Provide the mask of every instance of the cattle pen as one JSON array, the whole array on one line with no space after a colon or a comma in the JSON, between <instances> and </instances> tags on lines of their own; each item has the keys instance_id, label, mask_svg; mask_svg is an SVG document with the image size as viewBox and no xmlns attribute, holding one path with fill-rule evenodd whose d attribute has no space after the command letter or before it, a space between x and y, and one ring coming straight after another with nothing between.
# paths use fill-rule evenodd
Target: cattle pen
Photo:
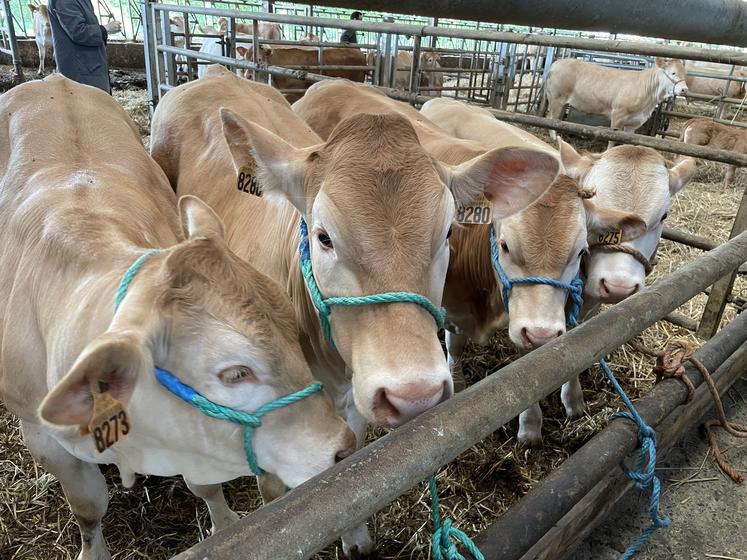
<instances>
[{"instance_id":1,"label":"cattle pen","mask_svg":"<svg viewBox=\"0 0 747 560\"><path fill-rule=\"evenodd\" d=\"M612 354L662 319L678 327L674 332L704 342L695 355L712 372L720 393L725 394L747 369L747 312L747 268L747 188L729 198L728 242L685 231L682 223L664 229L663 237L681 258L674 271L654 273L655 283L556 340L512 362L490 360L478 365L491 374L417 419L369 444L355 455L214 536L175 556L179 560L235 558L311 558L336 540L343 531L368 519L410 490L410 515L419 516L405 527L428 534L428 507L418 484L511 421L530 404L543 399L579 372L592 368L597 359ZM553 59L581 56L619 66L649 67L654 56L675 57L730 65L731 73L716 77L726 83L744 81L733 69L747 66L745 50L701 48L624 39L510 32L486 28L464 29L439 26L433 16L427 25L387 22L357 22L314 15L244 10L238 1L220 9L206 3L175 4L145 1L137 5L145 48L148 108L152 111L164 94L192 78L200 65L213 63L248 72L254 79L293 78L312 83L333 78L330 71L355 69L365 72L367 80L393 98L418 106L430 99L427 90L490 108L495 117L543 133L549 129L592 142L609 141L650 147L670 154L747 167L747 155L679 143L669 123L698 114L669 102L661 105L646 128L635 134L610 129L605 123L550 119L540 116L543 83ZM585 439L561 464L541 469L544 475L500 512L479 508L486 494L449 505L454 510L479 510L463 527L489 559L566 559L634 485L617 469L618 462L631 458L639 442L633 424L618 419ZM660 454L673 447L684 430L698 422L713 405L707 388L696 368L687 364L685 372L697 389L688 405L685 386L673 379L662 381L646 394L636 388L636 405L647 423L657 430ZM333 39L301 42L297 39L250 40L251 59L236 59L237 47L247 40L235 31L240 21L247 21L256 34L259 22L276 22L289 29L315 32ZM373 53L364 66L324 64L325 48L352 48L336 41L339 29L354 28L366 38L356 47ZM318 47L318 64L278 66L262 62L261 47L277 45L312 45ZM710 118L739 126L745 100L724 95L712 98L689 96ZM705 34L706 23L688 20L689 30L673 29L672 37L743 46L745 34ZM403 536L386 558L425 557L428 537ZM427 50L441 54L444 86L421 86L421 77L439 70L420 68L420 53ZM462 17L448 2L436 2L432 8L441 17ZM200 40L218 39L222 53L199 52ZM683 314L681 308L700 297L697 319ZM200 29L227 18L226 33ZM412 62L407 68L397 67L397 53L410 53ZM172 29L170 20L181 15L188 24L182 31ZM499 475L500 468L480 467L488 482ZM408 72L406 88L396 88L397 70ZM632 24L621 32L655 33ZM160 493L163 500L174 494L173 487ZM641 370L651 362L637 357ZM652 9L663 9L663 2L652 2ZM318 558L337 558L334 551ZM387 535L404 532L395 526ZM12 29L3 36L15 40Z\"/></svg>"}]
</instances>

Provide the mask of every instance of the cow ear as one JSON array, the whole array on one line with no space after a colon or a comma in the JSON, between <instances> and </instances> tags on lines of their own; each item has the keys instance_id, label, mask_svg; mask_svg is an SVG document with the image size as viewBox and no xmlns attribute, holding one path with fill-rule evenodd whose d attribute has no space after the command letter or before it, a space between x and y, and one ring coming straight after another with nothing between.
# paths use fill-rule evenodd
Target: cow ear
<instances>
[{"instance_id":1,"label":"cow ear","mask_svg":"<svg viewBox=\"0 0 747 560\"><path fill-rule=\"evenodd\" d=\"M646 230L646 223L641 218L634 214L614 209L605 208L597 206L589 199L584 199L583 202L587 220L587 231L591 233L605 233L613 231L622 231L622 240L628 240L637 238L644 234Z\"/></svg>"},{"instance_id":2,"label":"cow ear","mask_svg":"<svg viewBox=\"0 0 747 560\"><path fill-rule=\"evenodd\" d=\"M690 181L697 171L697 167L696 160L691 157L686 157L680 161L669 170L669 182L670 194L674 195L678 192Z\"/></svg>"},{"instance_id":3,"label":"cow ear","mask_svg":"<svg viewBox=\"0 0 747 560\"><path fill-rule=\"evenodd\" d=\"M441 166L446 169L442 175L458 203L467 204L477 199L482 195L493 204L494 215L498 218L507 217L522 210L534 202L544 194L558 175L560 165L558 159L549 154L536 150L512 147L495 149L454 167Z\"/></svg>"},{"instance_id":4,"label":"cow ear","mask_svg":"<svg viewBox=\"0 0 747 560\"><path fill-rule=\"evenodd\" d=\"M223 239L225 236L224 224L214 211L200 199L192 195L185 195L180 198L178 202L178 207L182 230L185 239L191 239L200 237L218 239Z\"/></svg>"},{"instance_id":5,"label":"cow ear","mask_svg":"<svg viewBox=\"0 0 747 560\"><path fill-rule=\"evenodd\" d=\"M306 213L307 197L304 186L306 171L316 152L316 147L297 149L272 132L260 126L247 121L226 108L221 108L220 112L224 137L229 147L237 172L245 165L255 162L257 176L263 193L270 197L279 196L291 202L302 214Z\"/></svg>"},{"instance_id":6,"label":"cow ear","mask_svg":"<svg viewBox=\"0 0 747 560\"><path fill-rule=\"evenodd\" d=\"M62 378L40 404L39 414L41 418L48 423L60 425L78 425L83 429L90 423L94 409L92 386L108 390L115 399L125 404L129 402L133 392L138 371L147 361L143 342L131 333L117 333L109 332L96 339L85 348L68 373Z\"/></svg>"},{"instance_id":7,"label":"cow ear","mask_svg":"<svg viewBox=\"0 0 747 560\"><path fill-rule=\"evenodd\" d=\"M236 49L237 52L244 58L246 58L246 56L249 51L247 48L241 46L237 46Z\"/></svg>"},{"instance_id":8,"label":"cow ear","mask_svg":"<svg viewBox=\"0 0 747 560\"><path fill-rule=\"evenodd\" d=\"M668 61L664 58L660 57L655 57L655 65L658 67L663 68L666 66L667 62Z\"/></svg>"},{"instance_id":9,"label":"cow ear","mask_svg":"<svg viewBox=\"0 0 747 560\"><path fill-rule=\"evenodd\" d=\"M558 137L558 148L561 162L563 166L565 174L579 182L581 181L583 173L582 174L583 165L585 158L581 155L569 144Z\"/></svg>"}]
</instances>

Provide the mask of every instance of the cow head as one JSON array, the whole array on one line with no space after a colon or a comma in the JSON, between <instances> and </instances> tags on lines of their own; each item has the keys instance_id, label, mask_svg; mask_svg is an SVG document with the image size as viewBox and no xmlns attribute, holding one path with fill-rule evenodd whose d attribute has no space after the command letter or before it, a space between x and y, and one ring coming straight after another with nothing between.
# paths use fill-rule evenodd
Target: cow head
<instances>
[{"instance_id":1,"label":"cow head","mask_svg":"<svg viewBox=\"0 0 747 560\"><path fill-rule=\"evenodd\" d=\"M660 84L666 92L668 97L683 96L687 93L688 89L686 82L686 70L684 64L678 59L655 57L655 65L663 72L660 79Z\"/></svg>"},{"instance_id":2,"label":"cow head","mask_svg":"<svg viewBox=\"0 0 747 560\"><path fill-rule=\"evenodd\" d=\"M421 68L440 68L439 62L440 58L440 54L432 51L422 51L420 58L420 64Z\"/></svg>"},{"instance_id":3,"label":"cow head","mask_svg":"<svg viewBox=\"0 0 747 560\"><path fill-rule=\"evenodd\" d=\"M440 304L449 258L449 239L455 207L453 200L468 201L484 195L493 202L495 214L504 217L521 210L542 194L559 169L556 160L533 160L534 152L519 149L495 150L453 168L438 163L424 151L410 122L398 115L357 114L341 121L323 144L299 150L270 132L222 108L223 131L238 169L253 158L264 193L291 201L308 223L313 271L322 296L359 296L389 292L413 292L429 298L436 305ZM399 425L451 395L453 384L432 315L414 303L386 304L333 308L330 325L337 349L351 372L355 406L368 420L389 426ZM539 174L551 176L541 188L528 180Z\"/></svg>"},{"instance_id":4,"label":"cow head","mask_svg":"<svg viewBox=\"0 0 747 560\"><path fill-rule=\"evenodd\" d=\"M645 231L633 238L628 238L624 233L619 243L636 251L642 259L651 261L656 251L672 196L681 190L694 175L696 166L694 158L685 158L671 168L661 155L651 148L625 145L614 147L600 154L579 155L570 145L562 144L561 149L561 158L567 173L578 180L584 188L596 189L595 203L600 207L634 214L645 222ZM588 263L586 289L587 296L605 303L615 303L636 292L644 286L646 269L640 260L625 252L598 252L592 247L601 241L592 231L588 240L592 248Z\"/></svg>"},{"instance_id":5,"label":"cow head","mask_svg":"<svg viewBox=\"0 0 747 560\"><path fill-rule=\"evenodd\" d=\"M202 458L215 457L215 471L190 476L204 478L197 483L215 483L248 473L240 427L208 417L168 392L154 377L154 365L168 371L211 401L250 413L270 401L308 386L314 381L299 344L294 315L283 289L230 252L223 241L223 224L211 210L195 197L182 197L179 208L186 241L152 256L137 273L107 331L87 345L65 377L56 385L40 406L40 416L52 424L87 426L93 414L91 387L104 382L116 399L129 405L131 433L119 446L127 446L128 438L144 447L160 448ZM350 453L355 439L321 392L266 415L254 436L254 450L260 467L276 475L291 488L329 467L340 457Z\"/></svg>"},{"instance_id":6,"label":"cow head","mask_svg":"<svg viewBox=\"0 0 747 560\"><path fill-rule=\"evenodd\" d=\"M645 229L645 224L637 217L628 213L601 208L592 202L592 192L580 189L577 181L565 175L560 175L547 192L536 204L516 215L501 221L497 228L498 252L501 265L509 278L524 277L548 278L570 284L579 273L581 259L587 251L587 238L610 229L623 231L626 238L638 237ZM563 334L566 329L566 308L567 292L556 287L539 284L514 285L509 301L509 337L520 349L527 351L542 345Z\"/></svg>"}]
</instances>

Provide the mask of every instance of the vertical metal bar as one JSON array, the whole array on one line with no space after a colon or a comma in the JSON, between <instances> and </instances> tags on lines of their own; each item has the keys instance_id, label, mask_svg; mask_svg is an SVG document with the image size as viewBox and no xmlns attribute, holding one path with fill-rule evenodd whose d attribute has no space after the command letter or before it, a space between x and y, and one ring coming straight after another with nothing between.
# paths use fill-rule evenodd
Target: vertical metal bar
<instances>
[{"instance_id":1,"label":"vertical metal bar","mask_svg":"<svg viewBox=\"0 0 747 560\"><path fill-rule=\"evenodd\" d=\"M5 31L9 42L12 60L12 64L14 69L14 84L18 85L25 81L14 28L12 12L11 13L9 0L2 0L2 5L5 19L6 27Z\"/></svg>"},{"instance_id":2,"label":"vertical metal bar","mask_svg":"<svg viewBox=\"0 0 747 560\"><path fill-rule=\"evenodd\" d=\"M317 53L318 64L320 68L318 72L319 74L323 74L322 67L324 63L323 60L323 45L321 41L319 41L318 44L318 55Z\"/></svg>"},{"instance_id":3,"label":"vertical metal bar","mask_svg":"<svg viewBox=\"0 0 747 560\"><path fill-rule=\"evenodd\" d=\"M723 118L723 114L726 104L723 99L729 97L728 94L729 89L735 68L736 66L732 65L724 86L720 100L717 109L716 114L716 118L720 119Z\"/></svg>"},{"instance_id":4,"label":"vertical metal bar","mask_svg":"<svg viewBox=\"0 0 747 560\"><path fill-rule=\"evenodd\" d=\"M158 83L155 64L155 57L156 53L154 37L151 31L154 30L153 17L149 4L149 0L142 0L141 9L141 17L142 21L141 26L143 30L144 54L149 116L151 119L157 102L158 94Z\"/></svg>"},{"instance_id":5,"label":"vertical metal bar","mask_svg":"<svg viewBox=\"0 0 747 560\"><path fill-rule=\"evenodd\" d=\"M237 41L236 20L234 17L230 17L228 24L228 30L226 47L227 51L227 56L234 59L236 58L236 45Z\"/></svg>"},{"instance_id":6,"label":"vertical metal bar","mask_svg":"<svg viewBox=\"0 0 747 560\"><path fill-rule=\"evenodd\" d=\"M391 87L391 81L390 81L392 61L391 57L392 37L390 33L386 33L384 37L383 68L382 66L381 84L382 86ZM393 22L393 17L385 17L384 22Z\"/></svg>"},{"instance_id":7,"label":"vertical metal bar","mask_svg":"<svg viewBox=\"0 0 747 560\"><path fill-rule=\"evenodd\" d=\"M375 85L381 85L381 72L382 54L381 50L382 36L381 32L377 32L376 37L376 49L374 55L374 68L372 82Z\"/></svg>"},{"instance_id":8,"label":"vertical metal bar","mask_svg":"<svg viewBox=\"0 0 747 560\"><path fill-rule=\"evenodd\" d=\"M397 63L399 48L399 34L394 34L392 42L392 46L391 61L389 79L389 87L396 87L397 82L397 78L398 62Z\"/></svg>"},{"instance_id":9,"label":"vertical metal bar","mask_svg":"<svg viewBox=\"0 0 747 560\"><path fill-rule=\"evenodd\" d=\"M419 71L421 52L421 46L422 36L418 35L414 36L414 43L412 57L412 62L410 72L408 92L419 92L420 88L420 69ZM430 84L430 75L426 77Z\"/></svg>"},{"instance_id":10,"label":"vertical metal bar","mask_svg":"<svg viewBox=\"0 0 747 560\"><path fill-rule=\"evenodd\" d=\"M184 48L189 49L191 46L191 36L189 22L189 12L184 11L182 14L185 23L184 28ZM187 81L191 81L196 72L196 68L194 68L194 60L190 57L185 57L185 65L187 77Z\"/></svg>"},{"instance_id":11,"label":"vertical metal bar","mask_svg":"<svg viewBox=\"0 0 747 560\"><path fill-rule=\"evenodd\" d=\"M174 54L165 52L163 54L163 66L165 70L165 81L168 85L175 86L177 85L176 78L176 70L174 62ZM173 46L172 36L170 26L170 12L167 11L162 13L161 24L161 28L163 40L163 44L166 46Z\"/></svg>"},{"instance_id":12,"label":"vertical metal bar","mask_svg":"<svg viewBox=\"0 0 747 560\"><path fill-rule=\"evenodd\" d=\"M153 43L154 47L154 53L153 57L155 62L155 68L157 79L155 83L155 90L158 100L160 100L163 94L160 85L165 82L164 68L162 62L162 57L158 55L157 47L161 44L162 38L162 28L161 21L163 18L163 13L149 5L152 13L152 18L154 39Z\"/></svg>"},{"instance_id":13,"label":"vertical metal bar","mask_svg":"<svg viewBox=\"0 0 747 560\"><path fill-rule=\"evenodd\" d=\"M737 275L736 268L732 273L716 281L713 285L701 318L696 335L705 339L709 339L717 333L728 298L732 291L733 284ZM747 189L746 187L731 230L730 239L735 237L747 229Z\"/></svg>"},{"instance_id":14,"label":"vertical metal bar","mask_svg":"<svg viewBox=\"0 0 747 560\"><path fill-rule=\"evenodd\" d=\"M523 54L520 58L520 65L518 86L516 89L516 93L514 107L514 112L519 112L520 100L521 99L523 82L529 47L526 43L524 46ZM515 85L512 82L511 86Z\"/></svg>"},{"instance_id":15,"label":"vertical metal bar","mask_svg":"<svg viewBox=\"0 0 747 560\"><path fill-rule=\"evenodd\" d=\"M429 45L431 49L435 49L437 46L437 42L438 38L435 34L430 37L430 45ZM435 17L431 17L430 19L429 17L429 26L433 27L437 27L439 22L439 18Z\"/></svg>"},{"instance_id":16,"label":"vertical metal bar","mask_svg":"<svg viewBox=\"0 0 747 560\"><path fill-rule=\"evenodd\" d=\"M255 18L252 22L252 41L253 63L258 64L259 60L260 46L258 41L259 29L258 21ZM258 81L258 73L256 69L252 69L252 78L254 81Z\"/></svg>"}]
</instances>

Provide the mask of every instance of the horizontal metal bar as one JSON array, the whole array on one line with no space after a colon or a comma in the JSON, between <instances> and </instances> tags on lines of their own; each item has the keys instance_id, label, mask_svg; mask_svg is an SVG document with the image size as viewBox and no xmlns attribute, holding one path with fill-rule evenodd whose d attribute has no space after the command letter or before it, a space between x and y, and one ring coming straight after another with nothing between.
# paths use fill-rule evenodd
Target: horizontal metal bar
<instances>
[{"instance_id":1,"label":"horizontal metal bar","mask_svg":"<svg viewBox=\"0 0 747 560\"><path fill-rule=\"evenodd\" d=\"M652 285L544 346L526 355L378 440L280 498L177 556L177 560L219 560L250 556L257 559L306 558L331 543L347 529L360 523L458 455L515 417L531 404L537 402L577 374L747 260L747 231L739 236L694 260ZM278 538L277 527L283 527L282 538Z\"/></svg>"},{"instance_id":2,"label":"horizontal metal bar","mask_svg":"<svg viewBox=\"0 0 747 560\"><path fill-rule=\"evenodd\" d=\"M612 422L533 488L476 539L476 543L486 557L507 560L518 560L600 481L638 446L637 430L634 424L623 420ZM655 429L668 416L685 402L688 393L684 383L676 379L665 379L654 387L651 392L635 402L636 409L647 424ZM710 371L714 371L747 341L747 315L740 315L694 354ZM704 381L692 363L686 363L685 373L696 388Z\"/></svg>"},{"instance_id":3,"label":"horizontal metal bar","mask_svg":"<svg viewBox=\"0 0 747 560\"><path fill-rule=\"evenodd\" d=\"M739 128L747 128L747 123L740 121L734 121L723 119L719 119L708 117L704 117L701 115L697 115L680 112L676 111L664 110L663 109L662 114L679 118L687 119L700 118L705 118L710 121L719 123ZM673 137L680 137L676 134L673 134Z\"/></svg>"},{"instance_id":4,"label":"horizontal metal bar","mask_svg":"<svg viewBox=\"0 0 747 560\"><path fill-rule=\"evenodd\" d=\"M681 58L747 66L747 53L740 50L710 49L683 47L672 45L659 45L654 43L616 40L588 39L555 35L525 34L492 31L410 25L390 23L272 14L161 3L152 3L152 8L156 10L228 17L311 26L352 29L358 31L364 31L401 34L426 37L430 36L461 39L470 39L523 44L530 44L563 48L578 48L608 52L625 53Z\"/></svg>"}]
</instances>

